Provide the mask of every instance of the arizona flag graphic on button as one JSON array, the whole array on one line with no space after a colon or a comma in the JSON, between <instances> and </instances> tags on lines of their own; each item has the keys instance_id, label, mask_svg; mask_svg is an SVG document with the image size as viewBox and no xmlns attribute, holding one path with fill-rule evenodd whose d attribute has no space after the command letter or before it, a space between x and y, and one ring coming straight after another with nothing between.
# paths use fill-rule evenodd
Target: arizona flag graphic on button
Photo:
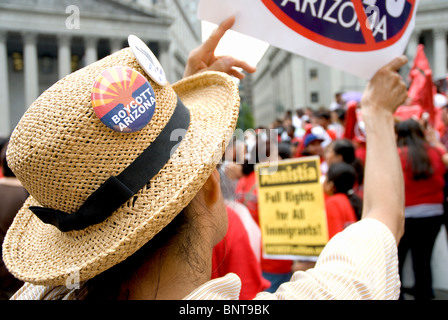
<instances>
[{"instance_id":1,"label":"arizona flag graphic on button","mask_svg":"<svg viewBox=\"0 0 448 320\"><path fill-rule=\"evenodd\" d=\"M91 97L93 109L100 120L108 127L118 132L129 133L138 131L145 127L152 118L156 105L155 95L152 87L145 77L138 72L130 68L119 66L107 69L100 74L96 79L92 89Z\"/></svg>"}]
</instances>

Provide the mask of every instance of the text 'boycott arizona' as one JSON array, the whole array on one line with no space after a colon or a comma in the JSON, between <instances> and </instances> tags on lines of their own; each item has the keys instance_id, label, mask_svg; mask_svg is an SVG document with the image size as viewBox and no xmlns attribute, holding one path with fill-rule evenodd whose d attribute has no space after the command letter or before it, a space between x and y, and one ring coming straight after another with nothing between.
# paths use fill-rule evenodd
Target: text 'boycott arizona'
<instances>
[{"instance_id":1,"label":"text 'boycott arizona'","mask_svg":"<svg viewBox=\"0 0 448 320\"><path fill-rule=\"evenodd\" d=\"M104 71L98 76L92 89L92 104L95 112L99 119L108 127L116 131L126 133L138 131L148 124L154 113L156 102L153 89L145 77L136 71L126 67L114 67Z\"/></svg>"}]
</instances>

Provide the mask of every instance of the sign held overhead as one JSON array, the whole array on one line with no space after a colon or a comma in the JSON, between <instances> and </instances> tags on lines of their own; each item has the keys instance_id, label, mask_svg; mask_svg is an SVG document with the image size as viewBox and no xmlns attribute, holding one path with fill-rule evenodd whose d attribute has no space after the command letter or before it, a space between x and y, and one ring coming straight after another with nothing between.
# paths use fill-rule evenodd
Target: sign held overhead
<instances>
[{"instance_id":1,"label":"sign held overhead","mask_svg":"<svg viewBox=\"0 0 448 320\"><path fill-rule=\"evenodd\" d=\"M200 0L198 11L198 19L218 24L227 17L234 15L236 20L233 30L267 42L272 45L337 68L369 80L377 70L389 62L392 58L403 54L410 36L414 27L416 9L418 5L418 0L280 0L229 0L225 1L213 0Z\"/></svg>"}]
</instances>

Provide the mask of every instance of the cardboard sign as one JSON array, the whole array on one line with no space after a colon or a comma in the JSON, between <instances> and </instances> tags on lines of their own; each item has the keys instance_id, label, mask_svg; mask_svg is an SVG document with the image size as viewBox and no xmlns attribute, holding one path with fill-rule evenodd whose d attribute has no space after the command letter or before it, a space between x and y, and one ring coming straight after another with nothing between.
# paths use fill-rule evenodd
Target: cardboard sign
<instances>
[{"instance_id":1,"label":"cardboard sign","mask_svg":"<svg viewBox=\"0 0 448 320\"><path fill-rule=\"evenodd\" d=\"M258 203L260 227L262 234L263 257L277 259L300 259L316 260L322 250L328 241L328 231L323 190L320 180L320 158L315 156L283 160L275 164L256 164L256 170L258 193Z\"/></svg>"},{"instance_id":2,"label":"cardboard sign","mask_svg":"<svg viewBox=\"0 0 448 320\"><path fill-rule=\"evenodd\" d=\"M418 0L268 0L254 1L250 0L201 0L198 9L198 18L217 24L233 14L237 18L233 30L267 42L272 45L340 69L366 79L370 79L376 71L395 57L403 54L410 36L414 27L416 10L418 5Z\"/></svg>"}]
</instances>

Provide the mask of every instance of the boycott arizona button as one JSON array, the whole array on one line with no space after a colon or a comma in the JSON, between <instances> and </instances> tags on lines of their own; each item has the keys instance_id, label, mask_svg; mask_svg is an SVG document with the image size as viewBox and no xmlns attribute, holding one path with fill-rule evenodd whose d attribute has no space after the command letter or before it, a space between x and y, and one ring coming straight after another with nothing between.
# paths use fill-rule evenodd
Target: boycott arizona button
<instances>
[{"instance_id":1,"label":"boycott arizona button","mask_svg":"<svg viewBox=\"0 0 448 320\"><path fill-rule=\"evenodd\" d=\"M370 51L382 49L392 45L400 39L408 26L415 8L415 0L335 0L331 1L323 0L262 0L263 3L273 15L288 27L303 36L322 45L335 49L347 51Z\"/></svg>"},{"instance_id":2,"label":"boycott arizona button","mask_svg":"<svg viewBox=\"0 0 448 320\"><path fill-rule=\"evenodd\" d=\"M105 70L97 77L93 86L91 94L92 105L96 115L108 127L118 132L129 133L139 131L148 124L154 114L156 103L154 92L150 84L142 74L128 67L117 66Z\"/></svg>"}]
</instances>

